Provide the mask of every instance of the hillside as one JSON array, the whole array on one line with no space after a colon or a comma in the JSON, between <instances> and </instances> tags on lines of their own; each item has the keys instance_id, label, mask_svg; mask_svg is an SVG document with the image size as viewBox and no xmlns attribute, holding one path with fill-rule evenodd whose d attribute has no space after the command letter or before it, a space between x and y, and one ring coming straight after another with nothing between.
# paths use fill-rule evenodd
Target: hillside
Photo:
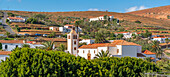
<instances>
[{"instance_id":1,"label":"hillside","mask_svg":"<svg viewBox=\"0 0 170 77\"><path fill-rule=\"evenodd\" d=\"M143 10L136 11L132 12L128 12L128 14L132 14L141 16L153 18L160 19L168 19L168 15L170 20L170 5L167 6L164 6L152 8Z\"/></svg>"},{"instance_id":2,"label":"hillside","mask_svg":"<svg viewBox=\"0 0 170 77\"><path fill-rule=\"evenodd\" d=\"M141 26L145 25L152 26L160 26L166 28L170 29L168 28L170 28L169 24L170 26L170 21L168 20L163 20L152 18L145 17L141 16L135 15L124 13L109 12L97 11L85 11L69 12L35 12L19 11L6 11L8 12L12 12L12 13L24 16L28 16L29 17L35 14L43 14L50 15L50 19L53 21L57 22L56 18L59 16L68 17L66 16L70 17L74 17L87 18L94 17L102 15L112 15L116 18L118 18L118 19L127 21L129 23L122 23L122 25L131 26L129 27L137 26ZM133 22L135 21L138 20L142 22L141 24L137 24Z\"/></svg>"}]
</instances>

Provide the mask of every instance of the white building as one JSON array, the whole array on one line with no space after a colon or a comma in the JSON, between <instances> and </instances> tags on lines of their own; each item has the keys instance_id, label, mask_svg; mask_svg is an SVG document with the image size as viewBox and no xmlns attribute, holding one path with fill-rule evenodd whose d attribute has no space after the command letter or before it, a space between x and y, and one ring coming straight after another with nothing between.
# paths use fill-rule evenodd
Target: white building
<instances>
[{"instance_id":1,"label":"white building","mask_svg":"<svg viewBox=\"0 0 170 77\"><path fill-rule=\"evenodd\" d=\"M155 41L155 40L160 42L161 43L165 43L165 41L166 37L153 37L153 39L151 40ZM168 39L170 39L169 37Z\"/></svg>"},{"instance_id":2,"label":"white building","mask_svg":"<svg viewBox=\"0 0 170 77\"><path fill-rule=\"evenodd\" d=\"M78 42L81 43L91 44L95 43L95 40L93 39L84 39Z\"/></svg>"},{"instance_id":3,"label":"white building","mask_svg":"<svg viewBox=\"0 0 170 77\"><path fill-rule=\"evenodd\" d=\"M75 28L76 33L77 31L77 27L73 26L75 25L68 25L70 24L64 26L65 29L66 27L67 33L69 32L71 32L72 28ZM78 31L81 32L82 32L82 30L79 26L78 28Z\"/></svg>"},{"instance_id":4,"label":"white building","mask_svg":"<svg viewBox=\"0 0 170 77\"><path fill-rule=\"evenodd\" d=\"M92 18L90 18L90 23L92 21L105 20L104 17L104 15L101 16ZM108 15L107 18L108 19L113 20L114 17L112 15Z\"/></svg>"},{"instance_id":5,"label":"white building","mask_svg":"<svg viewBox=\"0 0 170 77\"><path fill-rule=\"evenodd\" d=\"M5 58L10 56L8 55L12 52L10 51L0 51L0 64L2 59L4 61L7 59Z\"/></svg>"},{"instance_id":6,"label":"white building","mask_svg":"<svg viewBox=\"0 0 170 77\"><path fill-rule=\"evenodd\" d=\"M116 32L115 35L117 36L119 34L123 34L123 38L131 38L132 37L132 33L128 32Z\"/></svg>"},{"instance_id":7,"label":"white building","mask_svg":"<svg viewBox=\"0 0 170 77\"><path fill-rule=\"evenodd\" d=\"M142 55L141 52L142 47L140 45L130 42L129 42L122 40L115 40L111 43L106 43L92 44L84 45L78 48L78 43L79 39L78 41L79 35L74 31L76 30L72 30L67 36L67 47L68 45L67 49L68 47L67 51L72 54L76 56L80 56L85 58L89 60L94 58L96 54L97 54L102 51L102 50L106 52L108 49L110 55L111 53L111 56L122 57L127 56L134 57L138 57L138 54Z\"/></svg>"},{"instance_id":8,"label":"white building","mask_svg":"<svg viewBox=\"0 0 170 77\"><path fill-rule=\"evenodd\" d=\"M0 40L0 43L2 43L2 50L7 51L11 51L17 47L22 47L24 43L25 44L31 45L30 46L30 48L34 48L42 46L45 46L40 44L41 43L37 43L33 41L29 41L27 42L23 40Z\"/></svg>"},{"instance_id":9,"label":"white building","mask_svg":"<svg viewBox=\"0 0 170 77\"><path fill-rule=\"evenodd\" d=\"M15 17L8 17L7 20L8 18L9 22L25 22L27 20L25 18Z\"/></svg>"}]
</instances>

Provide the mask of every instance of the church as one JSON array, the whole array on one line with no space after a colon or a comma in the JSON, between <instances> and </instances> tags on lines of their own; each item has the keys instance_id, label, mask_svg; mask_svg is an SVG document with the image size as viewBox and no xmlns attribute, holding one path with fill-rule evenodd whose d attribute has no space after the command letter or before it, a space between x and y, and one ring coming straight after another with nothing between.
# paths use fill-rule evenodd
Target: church
<instances>
[{"instance_id":1,"label":"church","mask_svg":"<svg viewBox=\"0 0 170 77\"><path fill-rule=\"evenodd\" d=\"M84 45L80 47L79 46L79 34L75 31L74 27L71 32L68 34L67 35L67 52L76 56L80 56L85 58L86 59L91 60L89 59L94 59L95 55L102 51L102 50L106 52L107 51L109 51L109 55L110 53L112 58L112 56L119 57L123 57L127 56L132 57L142 58L146 57L142 54L141 50L142 52L142 46L132 42L128 42L124 40L114 40L113 42L109 43L102 43L92 44Z\"/></svg>"}]
</instances>

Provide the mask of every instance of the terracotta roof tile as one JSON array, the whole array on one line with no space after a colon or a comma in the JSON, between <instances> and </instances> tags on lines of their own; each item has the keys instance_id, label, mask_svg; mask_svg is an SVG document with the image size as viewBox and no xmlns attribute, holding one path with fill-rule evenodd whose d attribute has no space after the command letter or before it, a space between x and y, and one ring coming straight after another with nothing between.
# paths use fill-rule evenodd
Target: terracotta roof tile
<instances>
[{"instance_id":1,"label":"terracotta roof tile","mask_svg":"<svg viewBox=\"0 0 170 77\"><path fill-rule=\"evenodd\" d=\"M154 53L148 50L143 51L144 54L148 55L157 54L155 53Z\"/></svg>"},{"instance_id":2,"label":"terracotta roof tile","mask_svg":"<svg viewBox=\"0 0 170 77\"><path fill-rule=\"evenodd\" d=\"M7 17L10 19L14 19L21 20L25 20L23 18L13 17Z\"/></svg>"},{"instance_id":3,"label":"terracotta roof tile","mask_svg":"<svg viewBox=\"0 0 170 77\"><path fill-rule=\"evenodd\" d=\"M23 43L23 40L0 40L0 43Z\"/></svg>"},{"instance_id":4,"label":"terracotta roof tile","mask_svg":"<svg viewBox=\"0 0 170 77\"><path fill-rule=\"evenodd\" d=\"M71 25L67 24L69 25L64 25L67 26L73 26L75 25Z\"/></svg>"},{"instance_id":5,"label":"terracotta roof tile","mask_svg":"<svg viewBox=\"0 0 170 77\"><path fill-rule=\"evenodd\" d=\"M87 48L91 49L99 47L116 47L116 45L133 45L140 46L140 45L130 42L129 42L122 40L115 40L111 43L104 43L92 44L84 45L80 47L80 49L83 48Z\"/></svg>"},{"instance_id":6,"label":"terracotta roof tile","mask_svg":"<svg viewBox=\"0 0 170 77\"><path fill-rule=\"evenodd\" d=\"M0 51L0 55L6 55L11 54L11 51Z\"/></svg>"}]
</instances>

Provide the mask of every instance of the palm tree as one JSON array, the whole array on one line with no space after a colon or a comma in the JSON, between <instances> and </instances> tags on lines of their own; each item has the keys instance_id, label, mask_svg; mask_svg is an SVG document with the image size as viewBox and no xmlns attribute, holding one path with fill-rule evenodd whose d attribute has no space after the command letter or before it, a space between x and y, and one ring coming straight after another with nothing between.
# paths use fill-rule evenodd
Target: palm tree
<instances>
[{"instance_id":1,"label":"palm tree","mask_svg":"<svg viewBox=\"0 0 170 77\"><path fill-rule=\"evenodd\" d=\"M59 51L63 51L63 53L66 49L66 46L62 44L59 44L61 45L57 48Z\"/></svg>"},{"instance_id":2,"label":"palm tree","mask_svg":"<svg viewBox=\"0 0 170 77\"><path fill-rule=\"evenodd\" d=\"M80 24L80 21L76 21L75 24L75 25L77 29L77 34L78 32L78 28Z\"/></svg>"},{"instance_id":3,"label":"palm tree","mask_svg":"<svg viewBox=\"0 0 170 77\"><path fill-rule=\"evenodd\" d=\"M165 39L166 45L167 43L166 49L168 49L168 47L169 39L167 38Z\"/></svg>"},{"instance_id":4,"label":"palm tree","mask_svg":"<svg viewBox=\"0 0 170 77\"><path fill-rule=\"evenodd\" d=\"M152 44L152 51L157 53L156 54L157 57L161 55L161 57L163 52L160 46L158 45L161 44L157 41L153 41Z\"/></svg>"},{"instance_id":5,"label":"palm tree","mask_svg":"<svg viewBox=\"0 0 170 77\"><path fill-rule=\"evenodd\" d=\"M30 45L28 44L23 44L22 47L26 48L30 48Z\"/></svg>"},{"instance_id":6,"label":"palm tree","mask_svg":"<svg viewBox=\"0 0 170 77\"><path fill-rule=\"evenodd\" d=\"M100 50L102 51L97 54L96 55L94 58L98 58L105 57L109 57L110 56L109 51L106 51L106 52L102 50Z\"/></svg>"},{"instance_id":7,"label":"palm tree","mask_svg":"<svg viewBox=\"0 0 170 77\"><path fill-rule=\"evenodd\" d=\"M52 50L54 45L54 42L50 41L47 41L41 45L43 45L46 46L42 49L51 50Z\"/></svg>"}]
</instances>

